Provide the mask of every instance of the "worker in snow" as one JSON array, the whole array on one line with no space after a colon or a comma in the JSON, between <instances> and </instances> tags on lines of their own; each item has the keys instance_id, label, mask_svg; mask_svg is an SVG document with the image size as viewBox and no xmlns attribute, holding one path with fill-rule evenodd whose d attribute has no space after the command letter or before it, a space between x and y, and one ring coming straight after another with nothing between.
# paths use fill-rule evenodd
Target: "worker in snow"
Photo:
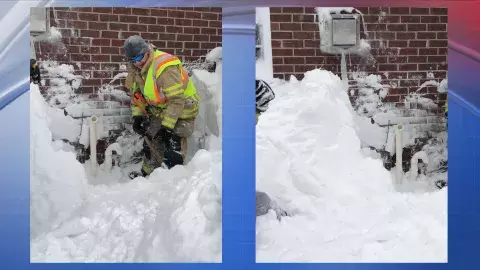
<instances>
[{"instance_id":1,"label":"worker in snow","mask_svg":"<svg viewBox=\"0 0 480 270\"><path fill-rule=\"evenodd\" d=\"M269 85L265 81L257 79L256 82L256 122L258 123L259 116L267 110L270 102L275 98L275 94ZM267 214L270 210L274 210L277 216L277 219L280 220L282 216L288 216L288 213L286 211L279 207L277 203L271 199L269 195L264 192L258 191L256 193L256 216L261 216Z\"/></svg>"},{"instance_id":2,"label":"worker in snow","mask_svg":"<svg viewBox=\"0 0 480 270\"><path fill-rule=\"evenodd\" d=\"M273 100L275 97L275 95L273 91L269 85L264 81L257 78L256 83L256 121L258 124L258 119L260 115L268 109L269 102Z\"/></svg>"},{"instance_id":3,"label":"worker in snow","mask_svg":"<svg viewBox=\"0 0 480 270\"><path fill-rule=\"evenodd\" d=\"M35 59L31 59L30 62L30 82L35 84L39 84L41 80L41 77L40 70L37 63Z\"/></svg>"},{"instance_id":4,"label":"worker in snow","mask_svg":"<svg viewBox=\"0 0 480 270\"><path fill-rule=\"evenodd\" d=\"M448 118L448 100L447 100L444 106L444 113L447 118Z\"/></svg>"},{"instance_id":5,"label":"worker in snow","mask_svg":"<svg viewBox=\"0 0 480 270\"><path fill-rule=\"evenodd\" d=\"M130 62L126 79L125 86L130 91L132 100L131 105L133 121L133 130L138 134L144 137L143 153L144 155L141 173L146 178L155 168L162 167L171 168L175 166L184 164L187 147L187 138L193 134L195 118L198 114L200 100L192 81L182 66L182 62L176 57L160 50L137 35L127 38L124 44L125 55ZM134 178L140 174L134 171L129 177Z\"/></svg>"}]
</instances>

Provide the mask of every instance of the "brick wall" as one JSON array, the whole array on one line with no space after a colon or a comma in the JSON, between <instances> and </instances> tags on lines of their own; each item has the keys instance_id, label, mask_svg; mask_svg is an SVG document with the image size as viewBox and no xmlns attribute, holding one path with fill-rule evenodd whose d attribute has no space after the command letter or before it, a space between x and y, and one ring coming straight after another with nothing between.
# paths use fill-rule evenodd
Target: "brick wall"
<instances>
[{"instance_id":1,"label":"brick wall","mask_svg":"<svg viewBox=\"0 0 480 270\"><path fill-rule=\"evenodd\" d=\"M124 40L131 35L139 35L152 43L162 50L173 54L181 58L184 62L202 61L205 55L212 49L221 45L222 35L221 8L89 8L50 8L50 26L56 27L62 34L61 40L48 40L34 43L37 57L40 63L44 60L56 61L60 64L68 64L74 67L74 74L83 76L81 84L76 93L86 97L88 101L93 101L97 109L109 108L108 105L102 104L101 100L118 101L115 96L103 94L101 99L95 94L101 85L110 82L115 75L126 70L121 70L121 66L127 64L123 52ZM100 120L108 123L122 121L118 124L101 126L111 132L108 138L99 139L97 143L97 159L101 164L104 159L104 152L109 143L113 143L125 126L122 124L127 123L122 115L102 116ZM76 147L78 161L83 162L90 157L90 148L85 148L77 142L72 142ZM44 91L50 86L48 77L42 69L45 85L40 87ZM118 89L123 89L124 80L117 80L112 84ZM121 107L128 107L130 102L122 102Z\"/></svg>"},{"instance_id":2,"label":"brick wall","mask_svg":"<svg viewBox=\"0 0 480 270\"><path fill-rule=\"evenodd\" d=\"M356 8L364 14L366 31L361 23L362 38L367 39L372 48L371 52L375 60L375 63L365 63L357 56L351 55L347 57L347 68L349 72L356 71L365 71L369 73L381 75L384 83L398 85L390 89L386 101L397 103L400 107L404 96L413 91L417 90L422 83L431 79L427 78L427 73L432 72L436 81L440 81L446 77L447 73L447 8L411 8L396 7L370 8ZM340 74L340 56L323 54L319 49L320 41L314 8L270 8L273 62L274 76L287 79L291 74L301 79L306 71L319 67ZM418 93L432 93L426 96L443 105L447 94L437 94L435 87L427 87Z\"/></svg>"},{"instance_id":3,"label":"brick wall","mask_svg":"<svg viewBox=\"0 0 480 270\"><path fill-rule=\"evenodd\" d=\"M50 8L50 26L56 26L62 34L62 42L36 42L37 60L52 60L73 65L76 73L85 76L78 93L91 94L102 84L108 83L118 72L121 64L125 64L125 60L123 53L123 43L128 36L139 35L163 50L181 57L183 61L193 61L198 60L212 49L221 45L222 36L221 8L96 8L86 7L88 8Z\"/></svg>"}]
</instances>

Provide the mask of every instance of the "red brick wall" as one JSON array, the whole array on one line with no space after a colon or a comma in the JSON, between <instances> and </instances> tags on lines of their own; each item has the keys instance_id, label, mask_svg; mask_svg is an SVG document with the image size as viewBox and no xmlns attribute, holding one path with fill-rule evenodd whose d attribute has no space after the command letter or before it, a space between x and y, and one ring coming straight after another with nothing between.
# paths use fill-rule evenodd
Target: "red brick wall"
<instances>
[{"instance_id":1,"label":"red brick wall","mask_svg":"<svg viewBox=\"0 0 480 270\"><path fill-rule=\"evenodd\" d=\"M63 36L61 43L37 42L36 46L37 60L52 60L73 65L76 73L85 76L78 93L92 94L101 84L108 83L118 72L120 65L125 63L123 52L123 42L129 35L139 35L163 50L180 57L185 61L193 61L198 60L212 49L221 45L222 36L221 8L102 8L50 8L50 23L59 29Z\"/></svg>"},{"instance_id":2,"label":"red brick wall","mask_svg":"<svg viewBox=\"0 0 480 270\"><path fill-rule=\"evenodd\" d=\"M368 37L365 37L363 25L361 25L362 37L368 40L372 48L371 52L377 62L372 65L362 65L359 56L347 56L347 68L349 72L356 71L365 71L369 73L381 75L384 83L397 83L398 87L390 89L386 102L402 102L402 97L413 91L417 90L422 83L432 79L427 79L427 72L433 72L435 79L439 82L447 76L447 8L408 8L397 7L371 8L356 8L363 13ZM320 67L339 74L341 57L323 54L319 49L320 43L316 16L314 8L270 8L273 62L274 76L287 79L290 75L294 75L299 79L303 78L303 73L309 70ZM433 95L425 96L438 101L446 100L446 94L436 95L436 88L425 88L421 92L429 91ZM388 72L388 79L385 73Z\"/></svg>"}]
</instances>

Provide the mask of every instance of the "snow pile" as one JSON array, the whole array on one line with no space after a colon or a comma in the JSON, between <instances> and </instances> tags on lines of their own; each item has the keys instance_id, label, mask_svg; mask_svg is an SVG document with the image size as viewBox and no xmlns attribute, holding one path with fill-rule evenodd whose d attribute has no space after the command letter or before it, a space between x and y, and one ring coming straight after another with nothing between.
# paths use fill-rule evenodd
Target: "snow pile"
<instances>
[{"instance_id":1,"label":"snow pile","mask_svg":"<svg viewBox=\"0 0 480 270\"><path fill-rule=\"evenodd\" d=\"M185 167L179 166L170 170L156 169L148 179L138 178L127 183L108 186L100 185L89 188L87 197L82 207L72 214L71 218L54 231L48 233L34 240L31 246L32 261L41 262L173 262L221 261L221 152L212 153L202 150L197 153L192 161Z\"/></svg>"},{"instance_id":2,"label":"snow pile","mask_svg":"<svg viewBox=\"0 0 480 270\"><path fill-rule=\"evenodd\" d=\"M216 64L215 68L215 72L221 74L222 66L222 47L217 47L212 50L206 55L206 62L209 63L214 63Z\"/></svg>"},{"instance_id":3,"label":"snow pile","mask_svg":"<svg viewBox=\"0 0 480 270\"><path fill-rule=\"evenodd\" d=\"M46 70L48 74L49 82L49 88L47 92L47 101L50 106L54 106L59 108L63 108L69 104L76 103L79 101L79 96L74 92L81 86L82 76L74 74L74 69L73 65L69 65L63 64L59 65L56 61L42 61L42 69Z\"/></svg>"},{"instance_id":4,"label":"snow pile","mask_svg":"<svg viewBox=\"0 0 480 270\"><path fill-rule=\"evenodd\" d=\"M328 71L314 70L306 73L302 81L273 86L275 93L281 93L271 104L269 109L260 117L257 127L257 190L266 192L283 208L291 213L291 217L285 217L279 222L273 211L264 216L257 217L257 261L262 262L403 262L447 261L447 218L446 209L447 188L437 192L418 194L396 192L391 173L384 168L381 160L373 158L361 148L360 140L355 129L355 114L341 80Z\"/></svg>"},{"instance_id":5,"label":"snow pile","mask_svg":"<svg viewBox=\"0 0 480 270\"><path fill-rule=\"evenodd\" d=\"M32 98L33 107L32 126L32 207L31 211L32 223L31 258L32 262L221 262L221 196L222 192L221 173L222 169L221 132L221 80L218 74L200 72L195 72L206 87L204 91L210 95L211 113L202 120L204 125L217 125L218 130L203 135L206 142L203 148L195 153L188 164L167 170L160 168L155 170L147 179L140 177L132 180L128 180L128 173L142 165L131 160L141 150L143 141L136 135L128 135L128 131L118 138L116 146L120 156L111 156L116 165L109 171L99 171L92 176L88 161L83 167L76 159L73 153L66 153L59 149L68 148L59 142L53 143L56 150L52 149L52 136L38 134L50 134L47 111L50 110L38 91ZM101 164L100 169L106 169L105 164Z\"/></svg>"},{"instance_id":6,"label":"snow pile","mask_svg":"<svg viewBox=\"0 0 480 270\"><path fill-rule=\"evenodd\" d=\"M189 138L188 145L193 146L188 149L187 158L187 162L198 149L221 149L222 119L222 72L221 65L217 64L215 72L213 73L198 69L193 70L191 77L195 85L197 92L201 99L200 104L199 114L196 119L194 134ZM216 50L216 59L221 59L221 50ZM215 51L214 49L211 53Z\"/></svg>"},{"instance_id":7,"label":"snow pile","mask_svg":"<svg viewBox=\"0 0 480 270\"><path fill-rule=\"evenodd\" d=\"M222 47L217 47L212 50L206 55L206 61L213 62L220 62L222 59Z\"/></svg>"},{"instance_id":8,"label":"snow pile","mask_svg":"<svg viewBox=\"0 0 480 270\"><path fill-rule=\"evenodd\" d=\"M355 122L357 126L357 134L360 140L363 147L373 147L376 149L384 149L388 141L388 130L386 127L382 127L373 122L370 118L363 117L355 114Z\"/></svg>"},{"instance_id":9,"label":"snow pile","mask_svg":"<svg viewBox=\"0 0 480 270\"><path fill-rule=\"evenodd\" d=\"M75 119L70 116L64 114L64 110L57 108L51 107L47 107L46 111L48 115L51 120L49 123L49 128L52 133L53 140L66 140L70 142L77 142L79 141L82 130L81 131L82 124L80 119Z\"/></svg>"},{"instance_id":10,"label":"snow pile","mask_svg":"<svg viewBox=\"0 0 480 270\"><path fill-rule=\"evenodd\" d=\"M52 119L48 113L49 109L40 93L38 86L31 83L30 90L31 95L30 108L30 124L31 128L30 147L31 151L30 158L31 172L30 181L31 199L30 197L31 215L31 237L34 238L53 229L69 218L71 213L82 203L82 197L84 186L87 181L85 172L81 164L76 161L75 153L63 151L59 141L52 145L52 134L48 126L55 125L55 118Z\"/></svg>"}]
</instances>

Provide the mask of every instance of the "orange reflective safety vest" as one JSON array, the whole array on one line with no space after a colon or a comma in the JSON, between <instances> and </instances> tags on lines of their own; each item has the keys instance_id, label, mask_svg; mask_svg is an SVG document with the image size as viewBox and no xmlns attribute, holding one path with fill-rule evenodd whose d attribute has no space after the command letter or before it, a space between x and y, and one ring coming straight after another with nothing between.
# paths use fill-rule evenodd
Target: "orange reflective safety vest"
<instances>
[{"instance_id":1,"label":"orange reflective safety vest","mask_svg":"<svg viewBox=\"0 0 480 270\"><path fill-rule=\"evenodd\" d=\"M143 93L141 93L136 82L133 83L132 108L132 116L148 115L147 107L157 108L163 111L166 108L168 99L163 92L168 92L169 96L173 96L182 92L184 93L185 98L191 98L196 101L195 108L191 109L187 112L184 112L180 118L185 119L192 118L196 116L198 112L198 104L199 98L197 94L195 86L185 70L183 69L181 61L176 57L168 53L157 50L155 50L154 59L147 73ZM182 82L164 89L158 90L156 80L165 69L171 66L178 66L182 75Z\"/></svg>"}]
</instances>

